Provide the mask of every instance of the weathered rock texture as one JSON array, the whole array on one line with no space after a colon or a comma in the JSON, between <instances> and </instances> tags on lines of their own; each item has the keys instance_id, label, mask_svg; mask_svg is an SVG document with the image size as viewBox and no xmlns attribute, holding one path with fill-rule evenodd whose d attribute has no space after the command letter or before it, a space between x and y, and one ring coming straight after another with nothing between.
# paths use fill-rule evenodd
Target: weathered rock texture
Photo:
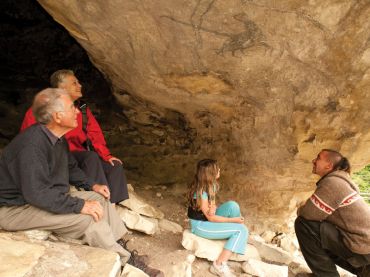
<instances>
[{"instance_id":1,"label":"weathered rock texture","mask_svg":"<svg viewBox=\"0 0 370 277\"><path fill-rule=\"evenodd\" d=\"M53 277L63 276L80 277L92 277L105 276L114 277L119 276L121 269L121 265L118 254L103 249L74 244L56 243L49 241L40 241L36 239L32 239L33 242L28 241L21 233L12 233L0 232L0 246L1 250L0 257L1 261L0 266L0 276L5 277L34 277L38 276Z\"/></svg>"},{"instance_id":2,"label":"weathered rock texture","mask_svg":"<svg viewBox=\"0 0 370 277\"><path fill-rule=\"evenodd\" d=\"M195 256L200 258L204 258L210 261L216 260L221 252L227 240L212 240L203 238L195 235L189 230L184 230L181 245L186 249L192 251ZM248 244L246 247L248 249L244 255L233 253L229 260L236 261L246 261L250 258L260 260L260 255L256 247ZM267 257L276 256L275 248L271 247L274 252L272 253L268 253ZM264 250L263 254L267 253L268 252ZM270 258L269 261L275 261Z\"/></svg>"},{"instance_id":3,"label":"weathered rock texture","mask_svg":"<svg viewBox=\"0 0 370 277\"><path fill-rule=\"evenodd\" d=\"M217 158L222 166L223 183L241 202L250 227L255 221L272 229L286 221L299 201L313 188L310 176L310 161L322 147L336 148L349 157L356 169L370 162L370 131L369 110L370 100L367 94L370 87L370 2L366 0L318 0L304 1L296 0L274 1L258 0L139 1L125 0L70 1L37 0L86 50L91 60L111 81L116 98L123 108L122 120L110 133L109 139L113 147L113 152L125 159L129 167L144 179L157 183L182 182L191 178L195 160L209 156Z\"/></svg>"}]
</instances>

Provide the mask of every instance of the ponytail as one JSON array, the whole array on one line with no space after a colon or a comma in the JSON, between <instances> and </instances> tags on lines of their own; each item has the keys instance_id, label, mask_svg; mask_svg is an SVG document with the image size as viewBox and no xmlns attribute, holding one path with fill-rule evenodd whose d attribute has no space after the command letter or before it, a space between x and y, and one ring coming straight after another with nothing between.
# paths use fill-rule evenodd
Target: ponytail
<instances>
[{"instance_id":1,"label":"ponytail","mask_svg":"<svg viewBox=\"0 0 370 277\"><path fill-rule=\"evenodd\" d=\"M342 157L339 162L336 163L333 168L333 171L337 170L341 170L346 172L350 174L351 172L351 167L349 162L347 158L346 157Z\"/></svg>"},{"instance_id":2,"label":"ponytail","mask_svg":"<svg viewBox=\"0 0 370 277\"><path fill-rule=\"evenodd\" d=\"M351 172L351 167L348 159L341 154L337 151L330 149L322 149L322 151L324 151L328 153L328 157L329 159L333 164L333 170L331 171L341 170L346 172L350 174Z\"/></svg>"}]
</instances>

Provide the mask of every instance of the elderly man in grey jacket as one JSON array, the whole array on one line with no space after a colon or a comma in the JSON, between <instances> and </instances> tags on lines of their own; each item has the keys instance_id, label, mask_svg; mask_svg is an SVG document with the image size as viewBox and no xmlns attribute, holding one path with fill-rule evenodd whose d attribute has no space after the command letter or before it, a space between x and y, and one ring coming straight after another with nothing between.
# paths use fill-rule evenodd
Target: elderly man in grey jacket
<instances>
[{"instance_id":1,"label":"elderly man in grey jacket","mask_svg":"<svg viewBox=\"0 0 370 277\"><path fill-rule=\"evenodd\" d=\"M77 163L68 151L68 146L63 136L64 134L77 126L77 111L70 97L63 89L45 89L36 95L33 106L33 111L39 123L19 135L3 150L0 160L0 226L7 230L43 229L52 231L62 236L81 239L89 245L99 247L117 252L126 262L131 254L116 242L127 232L124 224L108 201L110 194L107 185L94 184L86 178L85 174L77 167ZM90 191L70 192L70 183L79 188L84 188Z\"/></svg>"},{"instance_id":2,"label":"elderly man in grey jacket","mask_svg":"<svg viewBox=\"0 0 370 277\"><path fill-rule=\"evenodd\" d=\"M69 151L67 143L63 135L77 126L77 117L78 111L68 93L62 89L45 89L36 95L32 109L38 124L33 125L13 139L11 143L4 149L0 158L0 227L6 230L13 231L31 229L38 229L49 230L61 236L82 240L89 245L114 251L120 255L123 264L127 262L142 269L151 276L162 276L162 272L147 266L143 256L137 255L136 251L131 253L124 248L125 245L121 238L127 233L126 227L109 201L110 195L109 189L106 185L96 184L88 180L83 171L78 168L77 163ZM70 183L87 191L70 192Z\"/></svg>"}]
</instances>

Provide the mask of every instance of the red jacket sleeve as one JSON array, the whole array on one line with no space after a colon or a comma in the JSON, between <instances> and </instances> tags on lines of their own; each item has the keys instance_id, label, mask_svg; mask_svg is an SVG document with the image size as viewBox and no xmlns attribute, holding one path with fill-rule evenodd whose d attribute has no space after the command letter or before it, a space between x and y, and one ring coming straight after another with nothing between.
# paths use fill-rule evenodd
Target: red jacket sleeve
<instances>
[{"instance_id":1,"label":"red jacket sleeve","mask_svg":"<svg viewBox=\"0 0 370 277\"><path fill-rule=\"evenodd\" d=\"M87 131L87 135L88 137L91 141L95 150L98 154L103 160L108 161L112 156L108 148L107 148L105 139L99 124L93 115L90 109L88 108L86 109L87 119L88 123L86 127Z\"/></svg>"},{"instance_id":2,"label":"red jacket sleeve","mask_svg":"<svg viewBox=\"0 0 370 277\"><path fill-rule=\"evenodd\" d=\"M30 126L36 123L36 121L31 108L29 108L26 113L23 120L20 131L22 131L29 127Z\"/></svg>"}]
</instances>

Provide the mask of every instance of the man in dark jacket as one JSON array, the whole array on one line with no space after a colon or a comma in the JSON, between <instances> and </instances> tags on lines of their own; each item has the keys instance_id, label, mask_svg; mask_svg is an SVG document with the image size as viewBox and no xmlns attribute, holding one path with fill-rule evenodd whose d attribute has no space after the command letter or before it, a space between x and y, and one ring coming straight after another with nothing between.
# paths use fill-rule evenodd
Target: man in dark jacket
<instances>
[{"instance_id":1,"label":"man in dark jacket","mask_svg":"<svg viewBox=\"0 0 370 277\"><path fill-rule=\"evenodd\" d=\"M359 276L370 276L370 207L359 194L358 186L350 179L350 166L349 161L338 152L330 149L323 149L313 161L313 173L321 177L313 194L297 211L298 217L295 223L295 229L302 253L308 265L315 276L332 277L339 277L336 267L337 265Z\"/></svg>"}]
</instances>

